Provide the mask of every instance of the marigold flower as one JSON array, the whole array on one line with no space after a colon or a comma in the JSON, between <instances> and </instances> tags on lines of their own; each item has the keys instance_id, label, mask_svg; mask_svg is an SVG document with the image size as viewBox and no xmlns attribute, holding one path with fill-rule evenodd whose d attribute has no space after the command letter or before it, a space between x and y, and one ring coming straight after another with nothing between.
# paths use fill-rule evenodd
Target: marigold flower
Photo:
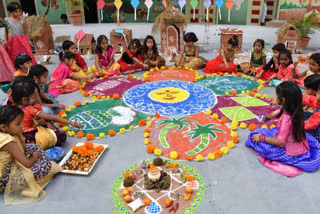
<instances>
[{"instance_id":1,"label":"marigold flower","mask_svg":"<svg viewBox=\"0 0 320 214\"><path fill-rule=\"evenodd\" d=\"M114 94L113 93L112 98L116 100L119 99L120 95L118 94Z\"/></svg>"},{"instance_id":2,"label":"marigold flower","mask_svg":"<svg viewBox=\"0 0 320 214\"><path fill-rule=\"evenodd\" d=\"M148 153L153 153L155 149L155 146L153 144L149 144L146 149Z\"/></svg>"},{"instance_id":3,"label":"marigold flower","mask_svg":"<svg viewBox=\"0 0 320 214\"><path fill-rule=\"evenodd\" d=\"M87 97L90 96L89 92L85 91L84 93L83 91L83 96Z\"/></svg>"},{"instance_id":4,"label":"marigold flower","mask_svg":"<svg viewBox=\"0 0 320 214\"><path fill-rule=\"evenodd\" d=\"M100 134L99 132L99 137L102 138L106 137L105 136L105 133L101 132Z\"/></svg>"},{"instance_id":5,"label":"marigold flower","mask_svg":"<svg viewBox=\"0 0 320 214\"><path fill-rule=\"evenodd\" d=\"M178 154L176 151L171 151L170 154L170 158L174 160L177 159L179 155Z\"/></svg>"},{"instance_id":6,"label":"marigold flower","mask_svg":"<svg viewBox=\"0 0 320 214\"><path fill-rule=\"evenodd\" d=\"M94 140L95 139L95 135L90 133L89 132L86 136L86 139L89 140Z\"/></svg>"},{"instance_id":7,"label":"marigold flower","mask_svg":"<svg viewBox=\"0 0 320 214\"><path fill-rule=\"evenodd\" d=\"M141 127L146 125L146 121L142 119L142 121L141 119L138 123L138 127L139 125Z\"/></svg>"},{"instance_id":8,"label":"marigold flower","mask_svg":"<svg viewBox=\"0 0 320 214\"><path fill-rule=\"evenodd\" d=\"M84 137L85 135L83 131L78 131L76 134L77 137L80 138Z\"/></svg>"},{"instance_id":9,"label":"marigold flower","mask_svg":"<svg viewBox=\"0 0 320 214\"><path fill-rule=\"evenodd\" d=\"M203 161L203 156L200 154L199 153L196 157L196 160L200 162L201 161Z\"/></svg>"},{"instance_id":10,"label":"marigold flower","mask_svg":"<svg viewBox=\"0 0 320 214\"><path fill-rule=\"evenodd\" d=\"M115 136L116 134L115 130L108 130L109 137L110 136Z\"/></svg>"},{"instance_id":11,"label":"marigold flower","mask_svg":"<svg viewBox=\"0 0 320 214\"><path fill-rule=\"evenodd\" d=\"M222 152L219 150L214 152L215 158L220 158L222 156Z\"/></svg>"},{"instance_id":12,"label":"marigold flower","mask_svg":"<svg viewBox=\"0 0 320 214\"><path fill-rule=\"evenodd\" d=\"M161 117L160 116L160 114L159 113L155 113L154 117L155 116L157 118Z\"/></svg>"},{"instance_id":13,"label":"marigold flower","mask_svg":"<svg viewBox=\"0 0 320 214\"><path fill-rule=\"evenodd\" d=\"M227 124L228 120L226 117L222 117L221 119L221 123L225 124L226 122Z\"/></svg>"},{"instance_id":14,"label":"marigold flower","mask_svg":"<svg viewBox=\"0 0 320 214\"><path fill-rule=\"evenodd\" d=\"M207 156L209 160L214 160L215 158L215 157L214 153L209 153Z\"/></svg>"},{"instance_id":15,"label":"marigold flower","mask_svg":"<svg viewBox=\"0 0 320 214\"><path fill-rule=\"evenodd\" d=\"M256 129L257 129L257 125L253 123L248 126L248 127L250 131L252 131Z\"/></svg>"},{"instance_id":16,"label":"marigold flower","mask_svg":"<svg viewBox=\"0 0 320 214\"><path fill-rule=\"evenodd\" d=\"M74 104L76 107L79 107L83 104L79 101L75 101Z\"/></svg>"},{"instance_id":17,"label":"marigold flower","mask_svg":"<svg viewBox=\"0 0 320 214\"><path fill-rule=\"evenodd\" d=\"M157 148L155 149L154 150L154 154L158 156L160 156L162 154L162 150L161 150Z\"/></svg>"},{"instance_id":18,"label":"marigold flower","mask_svg":"<svg viewBox=\"0 0 320 214\"><path fill-rule=\"evenodd\" d=\"M187 155L186 154L185 159L189 161L194 160L194 157L189 155Z\"/></svg>"}]
</instances>

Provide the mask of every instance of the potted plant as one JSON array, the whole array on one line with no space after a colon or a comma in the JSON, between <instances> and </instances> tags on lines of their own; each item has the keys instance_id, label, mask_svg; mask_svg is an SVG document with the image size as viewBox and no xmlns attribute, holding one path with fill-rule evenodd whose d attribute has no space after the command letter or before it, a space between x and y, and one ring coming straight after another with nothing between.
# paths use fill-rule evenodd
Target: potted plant
<instances>
[{"instance_id":1,"label":"potted plant","mask_svg":"<svg viewBox=\"0 0 320 214\"><path fill-rule=\"evenodd\" d=\"M83 13L82 15L81 8L81 0L64 0L67 2L69 9L70 7L71 12L72 13L68 14L71 22L71 24L76 25L82 25Z\"/></svg>"},{"instance_id":2,"label":"potted plant","mask_svg":"<svg viewBox=\"0 0 320 214\"><path fill-rule=\"evenodd\" d=\"M319 24L318 22L319 20L318 15L320 14L314 13L313 13L308 16L308 17L296 19L293 23L294 27L295 26L299 33L300 38L299 39L297 43L297 47L300 49L305 49L309 43L310 37L308 37L312 29L317 28L319 28Z\"/></svg>"}]
</instances>

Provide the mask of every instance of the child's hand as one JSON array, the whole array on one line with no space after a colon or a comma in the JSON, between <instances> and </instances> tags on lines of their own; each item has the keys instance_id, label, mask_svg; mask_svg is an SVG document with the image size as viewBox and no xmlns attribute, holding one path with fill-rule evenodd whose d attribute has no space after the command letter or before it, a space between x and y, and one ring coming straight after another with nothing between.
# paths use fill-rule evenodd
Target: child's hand
<instances>
[{"instance_id":1,"label":"child's hand","mask_svg":"<svg viewBox=\"0 0 320 214\"><path fill-rule=\"evenodd\" d=\"M59 104L58 107L59 109L63 110L67 107L65 105L61 104Z\"/></svg>"},{"instance_id":2,"label":"child's hand","mask_svg":"<svg viewBox=\"0 0 320 214\"><path fill-rule=\"evenodd\" d=\"M86 68L82 70L84 71L82 72L87 72L88 69Z\"/></svg>"},{"instance_id":3,"label":"child's hand","mask_svg":"<svg viewBox=\"0 0 320 214\"><path fill-rule=\"evenodd\" d=\"M298 62L294 62L293 66L294 68L298 66Z\"/></svg>"},{"instance_id":4,"label":"child's hand","mask_svg":"<svg viewBox=\"0 0 320 214\"><path fill-rule=\"evenodd\" d=\"M227 71L228 71L230 67L231 66L227 65L225 66Z\"/></svg>"},{"instance_id":5,"label":"child's hand","mask_svg":"<svg viewBox=\"0 0 320 214\"><path fill-rule=\"evenodd\" d=\"M261 73L255 75L256 78L260 79L262 75L263 72L259 72Z\"/></svg>"},{"instance_id":6,"label":"child's hand","mask_svg":"<svg viewBox=\"0 0 320 214\"><path fill-rule=\"evenodd\" d=\"M271 106L273 106L277 105L276 101L274 100L273 99L270 103Z\"/></svg>"},{"instance_id":7,"label":"child's hand","mask_svg":"<svg viewBox=\"0 0 320 214\"><path fill-rule=\"evenodd\" d=\"M38 151L37 151L32 154L32 158L33 158L35 162L39 159L41 158L41 153Z\"/></svg>"},{"instance_id":8,"label":"child's hand","mask_svg":"<svg viewBox=\"0 0 320 214\"><path fill-rule=\"evenodd\" d=\"M72 126L78 128L79 130L82 126L82 124L78 122L74 122L73 121Z\"/></svg>"},{"instance_id":9,"label":"child's hand","mask_svg":"<svg viewBox=\"0 0 320 214\"><path fill-rule=\"evenodd\" d=\"M185 60L186 62L190 62L190 58L188 56Z\"/></svg>"},{"instance_id":10,"label":"child's hand","mask_svg":"<svg viewBox=\"0 0 320 214\"><path fill-rule=\"evenodd\" d=\"M260 139L261 134L255 134L252 136L252 140L256 143L257 143L261 140Z\"/></svg>"},{"instance_id":11,"label":"child's hand","mask_svg":"<svg viewBox=\"0 0 320 214\"><path fill-rule=\"evenodd\" d=\"M76 70L74 71L78 72L82 69L78 67L74 69Z\"/></svg>"}]
</instances>

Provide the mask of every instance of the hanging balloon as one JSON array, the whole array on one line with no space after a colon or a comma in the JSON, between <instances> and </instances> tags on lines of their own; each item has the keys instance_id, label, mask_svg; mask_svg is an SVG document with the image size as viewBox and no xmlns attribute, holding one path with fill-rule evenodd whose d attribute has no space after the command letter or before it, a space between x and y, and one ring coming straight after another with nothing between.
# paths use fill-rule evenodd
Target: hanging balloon
<instances>
[{"instance_id":1,"label":"hanging balloon","mask_svg":"<svg viewBox=\"0 0 320 214\"><path fill-rule=\"evenodd\" d=\"M209 8L211 5L211 0L204 0L203 4L206 9L206 19L209 24Z\"/></svg>"},{"instance_id":2,"label":"hanging balloon","mask_svg":"<svg viewBox=\"0 0 320 214\"><path fill-rule=\"evenodd\" d=\"M198 3L198 0L191 0L190 3L190 4L193 9L193 20L195 20L195 10L198 5L199 1Z\"/></svg>"},{"instance_id":3,"label":"hanging balloon","mask_svg":"<svg viewBox=\"0 0 320 214\"><path fill-rule=\"evenodd\" d=\"M103 9L105 5L105 4L104 0L98 0L97 3L98 8L100 9L101 17L101 21L103 21Z\"/></svg>"},{"instance_id":4,"label":"hanging balloon","mask_svg":"<svg viewBox=\"0 0 320 214\"><path fill-rule=\"evenodd\" d=\"M139 4L139 0L131 0L131 5L133 6L134 10L134 18L136 21L136 10Z\"/></svg>"},{"instance_id":5,"label":"hanging balloon","mask_svg":"<svg viewBox=\"0 0 320 214\"><path fill-rule=\"evenodd\" d=\"M146 5L148 9L147 20L149 20L150 8L152 7L153 3L153 1L151 0L146 0L145 2L145 6Z\"/></svg>"},{"instance_id":6,"label":"hanging balloon","mask_svg":"<svg viewBox=\"0 0 320 214\"><path fill-rule=\"evenodd\" d=\"M227 0L225 4L226 8L227 6L228 12L228 22L230 22L230 12L233 6L234 6L234 2L231 0Z\"/></svg>"},{"instance_id":7,"label":"hanging balloon","mask_svg":"<svg viewBox=\"0 0 320 214\"><path fill-rule=\"evenodd\" d=\"M178 3L180 7L181 12L182 12L184 5L185 7L186 1L187 0L178 0Z\"/></svg>"},{"instance_id":8,"label":"hanging balloon","mask_svg":"<svg viewBox=\"0 0 320 214\"><path fill-rule=\"evenodd\" d=\"M119 18L120 9L122 5L123 4L121 0L115 0L114 4L117 9L117 23L119 26L120 22L120 16Z\"/></svg>"},{"instance_id":9,"label":"hanging balloon","mask_svg":"<svg viewBox=\"0 0 320 214\"><path fill-rule=\"evenodd\" d=\"M221 7L223 6L224 2L223 0L216 0L216 2L215 3L218 9L219 14L219 18L221 21Z\"/></svg>"}]
</instances>

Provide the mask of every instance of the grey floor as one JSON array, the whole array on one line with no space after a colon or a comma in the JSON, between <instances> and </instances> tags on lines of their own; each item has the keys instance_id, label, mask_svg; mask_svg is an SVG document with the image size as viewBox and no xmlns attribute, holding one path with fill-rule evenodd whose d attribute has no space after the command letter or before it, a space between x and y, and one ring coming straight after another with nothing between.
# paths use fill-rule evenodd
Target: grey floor
<instances>
[{"instance_id":1,"label":"grey floor","mask_svg":"<svg viewBox=\"0 0 320 214\"><path fill-rule=\"evenodd\" d=\"M305 214L315 214L320 212L317 204L320 200L320 170L313 173L305 173L294 178L288 178L270 171L262 166L254 153L244 146L249 130L238 130L240 142L230 153L217 160L200 162L194 161L187 163L197 169L204 178L207 188L204 199L194 214L267 214L276 213ZM45 198L36 203L16 206L4 206L3 195L0 195L0 214L28 213L37 214L66 214L77 213L108 214L113 213L112 190L113 182L120 173L131 164L147 158L155 157L146 153L143 135L143 128L139 128L125 134L96 140L97 143L109 144L109 147L99 161L95 168L89 176L81 176L62 174L58 174L45 190L47 194ZM77 100L84 101L84 97L78 92L59 96L59 101L68 106ZM65 148L67 152L73 145L86 140L75 138L68 138ZM201 54L210 60L217 54L209 49ZM58 63L57 57L52 58L53 64L47 66L51 74ZM274 88L264 88L262 93L266 93L275 97ZM89 65L94 63L93 59L87 59ZM0 98L4 98L5 94L0 94Z\"/></svg>"}]
</instances>

